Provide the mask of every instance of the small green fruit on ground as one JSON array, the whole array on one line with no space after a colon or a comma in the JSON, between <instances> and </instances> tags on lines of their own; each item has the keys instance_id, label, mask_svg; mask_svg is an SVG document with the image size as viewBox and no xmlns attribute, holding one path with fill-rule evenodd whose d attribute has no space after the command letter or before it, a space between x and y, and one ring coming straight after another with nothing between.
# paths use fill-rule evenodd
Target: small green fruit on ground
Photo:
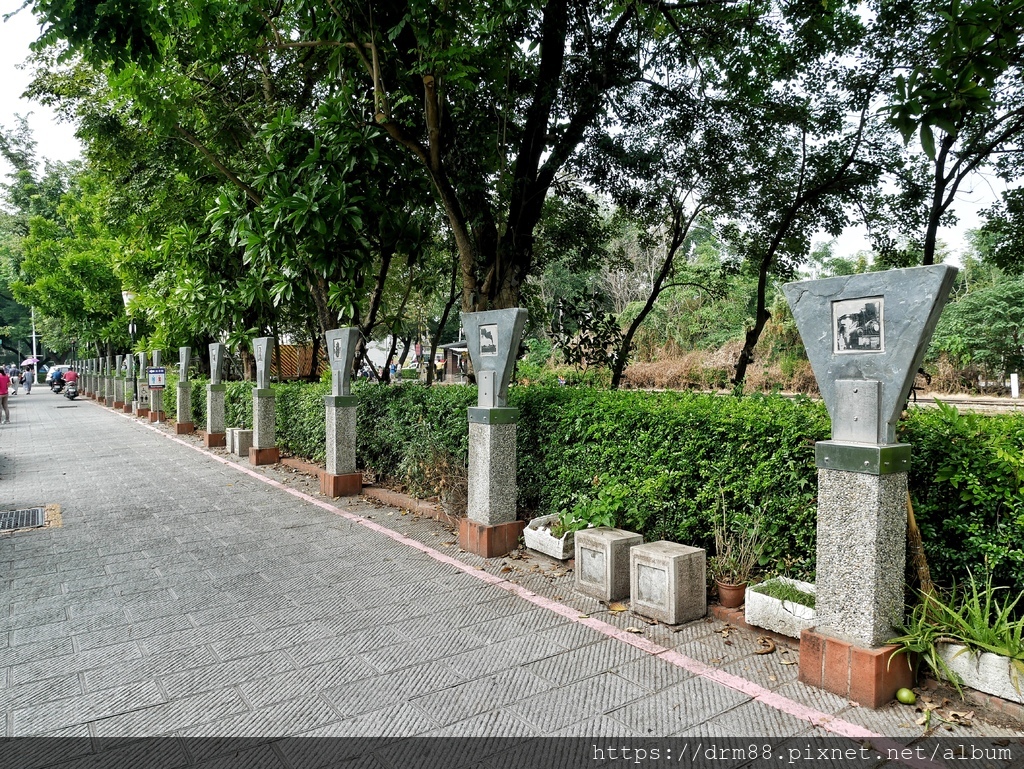
<instances>
[{"instance_id":1,"label":"small green fruit on ground","mask_svg":"<svg viewBox=\"0 0 1024 769\"><path fill-rule=\"evenodd\" d=\"M910 688L902 688L897 691L896 696L897 700L902 703L908 705L912 705L916 703L916 695Z\"/></svg>"}]
</instances>

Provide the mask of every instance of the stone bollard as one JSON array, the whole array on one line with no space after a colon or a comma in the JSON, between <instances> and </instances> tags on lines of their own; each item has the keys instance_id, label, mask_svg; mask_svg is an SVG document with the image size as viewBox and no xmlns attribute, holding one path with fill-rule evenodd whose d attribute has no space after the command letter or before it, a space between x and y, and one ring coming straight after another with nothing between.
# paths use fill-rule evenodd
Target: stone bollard
<instances>
[{"instance_id":1,"label":"stone bollard","mask_svg":"<svg viewBox=\"0 0 1024 769\"><path fill-rule=\"evenodd\" d=\"M910 445L895 443L895 428L957 272L947 264L786 284L784 289L832 422L832 440L817 443L818 488L816 628L802 632L799 679L869 707L879 707L891 700L897 690L912 683L911 671L905 660L889 665L893 647L884 645L903 621L905 563Z\"/></svg>"},{"instance_id":2,"label":"stone bollard","mask_svg":"<svg viewBox=\"0 0 1024 769\"><path fill-rule=\"evenodd\" d=\"M644 544L642 535L610 527L599 527L576 531L575 544L575 578L576 590L604 601L619 600L630 596L630 552L632 548Z\"/></svg>"},{"instance_id":3,"label":"stone bollard","mask_svg":"<svg viewBox=\"0 0 1024 769\"><path fill-rule=\"evenodd\" d=\"M332 394L324 397L326 424L326 470L320 475L321 491L325 496L336 497L359 495L362 490L362 473L358 471L356 464L356 441L357 399L351 395L350 379L359 332L355 326L343 329L334 329L326 332L327 347L332 373Z\"/></svg>"},{"instance_id":4,"label":"stone bollard","mask_svg":"<svg viewBox=\"0 0 1024 769\"><path fill-rule=\"evenodd\" d=\"M114 375L112 380L113 384L113 400L112 407L117 410L123 410L124 406L124 381L122 371L124 355L117 355L115 359Z\"/></svg>"},{"instance_id":5,"label":"stone bollard","mask_svg":"<svg viewBox=\"0 0 1024 769\"><path fill-rule=\"evenodd\" d=\"M271 337L254 339L253 346L257 369L257 384L253 391L253 438L249 453L250 463L256 466L278 463L281 454L276 446L276 429L275 396L269 385L269 375L274 343Z\"/></svg>"},{"instance_id":6,"label":"stone bollard","mask_svg":"<svg viewBox=\"0 0 1024 769\"><path fill-rule=\"evenodd\" d=\"M150 392L148 387L147 360L147 354L141 351L138 355L139 364L135 383L137 399L133 405L133 413L138 418L148 420L150 405Z\"/></svg>"},{"instance_id":7,"label":"stone bollard","mask_svg":"<svg viewBox=\"0 0 1024 769\"><path fill-rule=\"evenodd\" d=\"M475 313L463 313L462 320L467 336L467 345L478 382L478 406L468 410L469 430L469 465L467 517L460 520L460 545L463 549L488 558L504 555L516 547L525 522L516 520L516 426L519 414L517 409L507 407L507 389L527 314L523 308Z\"/></svg>"},{"instance_id":8,"label":"stone bollard","mask_svg":"<svg viewBox=\"0 0 1024 769\"><path fill-rule=\"evenodd\" d=\"M195 426L191 419L191 386L187 376L190 363L191 351L190 347L180 347L179 352L179 380L176 387L176 421L174 427L175 434L188 434L194 432Z\"/></svg>"},{"instance_id":9,"label":"stone bollard","mask_svg":"<svg viewBox=\"0 0 1024 769\"><path fill-rule=\"evenodd\" d=\"M94 380L93 399L101 403L105 401L104 384L104 360L101 358L96 358L94 368Z\"/></svg>"},{"instance_id":10,"label":"stone bollard","mask_svg":"<svg viewBox=\"0 0 1024 769\"><path fill-rule=\"evenodd\" d=\"M114 360L112 356L108 356L106 360L104 392L104 397L103 402L109 408L114 408L115 394L114 385L115 381L114 370Z\"/></svg>"},{"instance_id":11,"label":"stone bollard","mask_svg":"<svg viewBox=\"0 0 1024 769\"><path fill-rule=\"evenodd\" d=\"M209 345L211 380L207 387L207 411L206 428L204 436L204 445L209 448L226 446L225 415L226 385L221 382L223 359L225 351L224 344L214 343Z\"/></svg>"},{"instance_id":12,"label":"stone bollard","mask_svg":"<svg viewBox=\"0 0 1024 769\"><path fill-rule=\"evenodd\" d=\"M234 454L240 457L250 457L253 446L253 441L254 431L242 428L235 428L233 435Z\"/></svg>"},{"instance_id":13,"label":"stone bollard","mask_svg":"<svg viewBox=\"0 0 1024 769\"><path fill-rule=\"evenodd\" d=\"M705 617L707 609L706 552L702 549L667 541L659 541L651 543L635 545L629 549L631 611L673 626Z\"/></svg>"},{"instance_id":14,"label":"stone bollard","mask_svg":"<svg viewBox=\"0 0 1024 769\"><path fill-rule=\"evenodd\" d=\"M124 413L134 413L136 397L134 392L135 376L135 358L133 354L130 354L125 357L126 369L124 379L122 383L123 391L123 402L122 409Z\"/></svg>"},{"instance_id":15,"label":"stone bollard","mask_svg":"<svg viewBox=\"0 0 1024 769\"><path fill-rule=\"evenodd\" d=\"M166 421L166 415L163 409L163 389L161 387L157 389L150 388L149 393L150 397L149 420L152 423L160 423ZM158 349L152 352L153 369L160 369L161 353Z\"/></svg>"}]
</instances>

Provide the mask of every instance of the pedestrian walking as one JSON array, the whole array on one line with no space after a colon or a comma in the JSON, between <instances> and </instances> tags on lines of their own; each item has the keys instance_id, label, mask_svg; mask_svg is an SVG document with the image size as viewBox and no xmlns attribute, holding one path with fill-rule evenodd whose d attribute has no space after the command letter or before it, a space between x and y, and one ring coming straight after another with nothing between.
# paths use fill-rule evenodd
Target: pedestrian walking
<instances>
[{"instance_id":1,"label":"pedestrian walking","mask_svg":"<svg viewBox=\"0 0 1024 769\"><path fill-rule=\"evenodd\" d=\"M27 395L31 393L32 380L34 379L34 374L31 368L26 368L22 377L25 386L26 394Z\"/></svg>"},{"instance_id":2,"label":"pedestrian walking","mask_svg":"<svg viewBox=\"0 0 1024 769\"><path fill-rule=\"evenodd\" d=\"M0 368L0 412L2 412L2 416L0 416L0 423L10 423L10 418L8 403L8 398L11 379L3 368Z\"/></svg>"},{"instance_id":3,"label":"pedestrian walking","mask_svg":"<svg viewBox=\"0 0 1024 769\"><path fill-rule=\"evenodd\" d=\"M9 389L12 395L17 395L20 383L20 370L15 367L11 367L11 369L7 372L10 379Z\"/></svg>"}]
</instances>

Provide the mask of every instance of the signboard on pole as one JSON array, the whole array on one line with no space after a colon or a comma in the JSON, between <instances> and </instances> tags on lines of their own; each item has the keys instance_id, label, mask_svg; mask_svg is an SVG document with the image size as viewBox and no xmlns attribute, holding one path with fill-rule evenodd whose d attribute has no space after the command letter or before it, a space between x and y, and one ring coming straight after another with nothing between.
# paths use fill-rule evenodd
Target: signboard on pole
<instances>
[{"instance_id":1,"label":"signboard on pole","mask_svg":"<svg viewBox=\"0 0 1024 769\"><path fill-rule=\"evenodd\" d=\"M161 367L149 367L147 370L148 376L149 390L163 390L166 386L165 368Z\"/></svg>"}]
</instances>

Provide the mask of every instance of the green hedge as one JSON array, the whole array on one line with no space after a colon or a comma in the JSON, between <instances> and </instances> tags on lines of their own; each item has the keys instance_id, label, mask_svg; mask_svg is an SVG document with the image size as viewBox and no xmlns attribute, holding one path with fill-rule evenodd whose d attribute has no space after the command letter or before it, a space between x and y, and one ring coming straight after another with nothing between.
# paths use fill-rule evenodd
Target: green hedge
<instances>
[{"instance_id":1,"label":"green hedge","mask_svg":"<svg viewBox=\"0 0 1024 769\"><path fill-rule=\"evenodd\" d=\"M917 519L933 575L945 584L965 581L969 569L981 581L987 569L992 571L994 583L1024 589L1024 420L1023 414L985 415L958 412L954 408L940 405L937 409L916 410L901 424L898 439L913 444L913 455L910 484Z\"/></svg>"},{"instance_id":2,"label":"green hedge","mask_svg":"<svg viewBox=\"0 0 1024 769\"><path fill-rule=\"evenodd\" d=\"M813 578L816 511L815 441L829 436L829 420L822 404L808 400L756 395L741 398L683 392L645 393L569 387L512 387L509 402L522 412L517 433L519 502L521 516L557 513L594 501L617 510L619 525L642 533L648 540L667 539L711 547L711 522L722 500L731 514L745 521L758 514L769 539L765 567ZM934 579L946 585L990 567L997 583L1024 588L1024 415L966 415L946 408L914 410L900 426L899 438L914 445L910 486ZM475 403L476 389L464 386L382 385L360 382L353 389L359 398L357 452L359 465L406 485L413 493L434 494L442 484L437 467L465 468L468 454L467 408ZM291 453L323 461L325 436L323 402L326 384L275 384L278 444ZM252 383L237 382L227 385L227 426L252 426ZM205 381L193 382L193 421L200 426L205 423ZM164 401L173 401L173 385L169 384ZM175 404L166 403L170 419Z\"/></svg>"}]
</instances>

